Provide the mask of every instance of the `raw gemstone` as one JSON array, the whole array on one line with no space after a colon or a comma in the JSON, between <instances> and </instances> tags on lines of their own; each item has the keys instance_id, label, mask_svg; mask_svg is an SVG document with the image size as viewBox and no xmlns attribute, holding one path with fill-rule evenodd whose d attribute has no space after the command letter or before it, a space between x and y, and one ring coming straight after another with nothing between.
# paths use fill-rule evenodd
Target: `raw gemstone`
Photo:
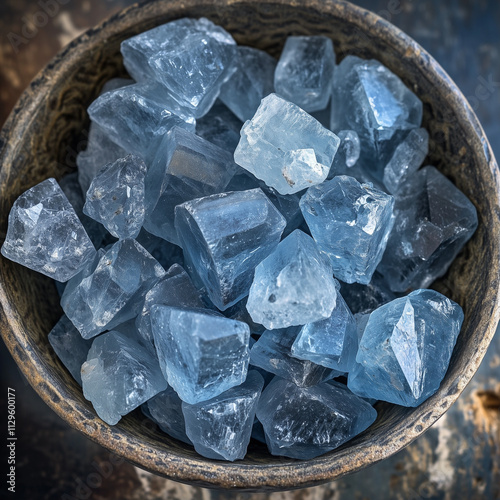
<instances>
[{"instance_id":1,"label":"raw gemstone","mask_svg":"<svg viewBox=\"0 0 500 500\"><path fill-rule=\"evenodd\" d=\"M177 264L183 267L184 261L182 250L180 247L165 240L149 233L144 228L143 227L135 240L144 247L160 264L165 269L169 269L172 265Z\"/></svg>"},{"instance_id":2,"label":"raw gemstone","mask_svg":"<svg viewBox=\"0 0 500 500\"><path fill-rule=\"evenodd\" d=\"M78 331L67 317L64 314L48 335L48 340L58 357L71 374L76 381L81 385L82 383L80 371L82 365L87 359L88 352L92 344L92 341L83 339Z\"/></svg>"},{"instance_id":3,"label":"raw gemstone","mask_svg":"<svg viewBox=\"0 0 500 500\"><path fill-rule=\"evenodd\" d=\"M247 296L252 282L255 266L271 253L277 246L285 225L285 220L259 188L246 191L223 193L191 201L176 207L175 226L183 248L187 267L194 280L195 274L206 288L211 301L222 311Z\"/></svg>"},{"instance_id":4,"label":"raw gemstone","mask_svg":"<svg viewBox=\"0 0 500 500\"><path fill-rule=\"evenodd\" d=\"M197 118L203 116L211 107L218 95L222 84L230 77L235 68L233 62L236 52L235 40L221 27L204 18L198 20L183 18L157 27L121 42L121 49L126 69L133 78L138 81L153 79L165 86L169 94L183 107L191 109Z\"/></svg>"},{"instance_id":5,"label":"raw gemstone","mask_svg":"<svg viewBox=\"0 0 500 500\"><path fill-rule=\"evenodd\" d=\"M111 331L100 336L94 340L86 361L83 365L81 372L84 397L91 402L99 417L110 425L114 425L124 416L160 392L166 389L167 385L159 367L157 359L143 347L119 332Z\"/></svg>"},{"instance_id":6,"label":"raw gemstone","mask_svg":"<svg viewBox=\"0 0 500 500\"><path fill-rule=\"evenodd\" d=\"M331 179L336 176L341 175L350 175L356 178L356 175L350 173L350 169L355 166L359 158L361 149L359 136L354 130L342 130L337 133L337 135L341 141L338 150L327 178Z\"/></svg>"},{"instance_id":7,"label":"raw gemstone","mask_svg":"<svg viewBox=\"0 0 500 500\"><path fill-rule=\"evenodd\" d=\"M151 255L140 245L134 240L120 240L111 247L100 260L94 271L74 287L67 287L61 299L61 305L64 311L85 339L91 338L106 330L110 330L115 326L135 317L142 309L145 293L151 288L165 275L165 271Z\"/></svg>"},{"instance_id":8,"label":"raw gemstone","mask_svg":"<svg viewBox=\"0 0 500 500\"><path fill-rule=\"evenodd\" d=\"M307 360L340 372L350 372L354 366L358 345L356 322L343 297L338 293L335 307L329 318L304 325L300 331L291 348L291 352L293 356L303 360Z\"/></svg>"},{"instance_id":9,"label":"raw gemstone","mask_svg":"<svg viewBox=\"0 0 500 500\"><path fill-rule=\"evenodd\" d=\"M411 288L426 288L437 278L444 275L457 255L476 230L478 223L476 209L469 199L449 180L433 167L425 167L412 176L400 189L396 200L395 211L396 220L383 258L378 270L384 277L392 291L403 292Z\"/></svg>"},{"instance_id":10,"label":"raw gemstone","mask_svg":"<svg viewBox=\"0 0 500 500\"><path fill-rule=\"evenodd\" d=\"M96 251L77 215L55 179L49 178L26 191L15 201L9 214L7 235L0 251L4 257L59 281L64 282L79 273L88 261L93 259Z\"/></svg>"},{"instance_id":11,"label":"raw gemstone","mask_svg":"<svg viewBox=\"0 0 500 500\"><path fill-rule=\"evenodd\" d=\"M235 162L275 189L281 194L292 194L325 181L340 142L339 138L332 132L323 127L320 123L296 105L272 93L263 99L253 118L245 123L241 131L241 138L234 154Z\"/></svg>"},{"instance_id":12,"label":"raw gemstone","mask_svg":"<svg viewBox=\"0 0 500 500\"><path fill-rule=\"evenodd\" d=\"M250 371L245 382L224 392L220 395L209 400L192 405L182 402L182 408L186 424L186 432L193 443L196 451L201 455L207 458L232 461L244 458L250 439L258 402L264 382L260 374L255 371Z\"/></svg>"},{"instance_id":13,"label":"raw gemstone","mask_svg":"<svg viewBox=\"0 0 500 500\"><path fill-rule=\"evenodd\" d=\"M331 95L335 60L335 55L331 39L323 36L291 36L287 39L279 60L274 77L275 92L296 104L309 113L326 108Z\"/></svg>"},{"instance_id":14,"label":"raw gemstone","mask_svg":"<svg viewBox=\"0 0 500 500\"><path fill-rule=\"evenodd\" d=\"M249 47L242 46L238 46L235 61L236 70L226 83L222 87L220 93L219 98L242 122L251 119L259 106L262 99L274 91L274 73L277 62L272 56L261 50Z\"/></svg>"},{"instance_id":15,"label":"raw gemstone","mask_svg":"<svg viewBox=\"0 0 500 500\"><path fill-rule=\"evenodd\" d=\"M112 163L105 165L95 176L87 193L86 201L83 210L86 215L103 224L112 235L120 239L133 238L137 237L144 222L145 212L145 179L147 168L144 162L140 157L129 155L124 158L119 159Z\"/></svg>"},{"instance_id":16,"label":"raw gemstone","mask_svg":"<svg viewBox=\"0 0 500 500\"><path fill-rule=\"evenodd\" d=\"M301 387L307 387L315 385L340 374L307 360L302 360L294 357L291 351L292 346L300 331L300 327L291 327L286 329L266 330L252 347L250 353L250 364L285 379L290 380L295 384Z\"/></svg>"},{"instance_id":17,"label":"raw gemstone","mask_svg":"<svg viewBox=\"0 0 500 500\"><path fill-rule=\"evenodd\" d=\"M347 283L358 282L364 284L368 284L383 255L394 222L393 215L394 198L368 184L361 184L354 178L347 176L339 176L320 185L309 189L300 202L301 209L311 233L321 250L329 256L335 277Z\"/></svg>"},{"instance_id":18,"label":"raw gemstone","mask_svg":"<svg viewBox=\"0 0 500 500\"><path fill-rule=\"evenodd\" d=\"M253 320L269 329L285 328L295 325L301 325L330 317L335 306L337 294L335 280L328 259L320 252L312 238L299 230L296 230L279 243L275 251L267 257L256 267L254 279L249 294L247 308Z\"/></svg>"},{"instance_id":19,"label":"raw gemstone","mask_svg":"<svg viewBox=\"0 0 500 500\"><path fill-rule=\"evenodd\" d=\"M313 387L302 388L284 379L275 378L262 393L257 410L257 417L264 427L267 445L273 455L285 456L298 459L312 459L338 447L363 431L373 423L377 416L376 410L365 401L351 393L346 387L339 384L324 383Z\"/></svg>"},{"instance_id":20,"label":"raw gemstone","mask_svg":"<svg viewBox=\"0 0 500 500\"><path fill-rule=\"evenodd\" d=\"M419 128L410 131L406 137L396 148L392 157L385 167L384 172L383 182L389 193L396 194L400 187L404 183L419 169L428 153L428 143L429 133L423 128Z\"/></svg>"},{"instance_id":21,"label":"raw gemstone","mask_svg":"<svg viewBox=\"0 0 500 500\"><path fill-rule=\"evenodd\" d=\"M159 146L147 176L146 183L147 214L144 227L147 231L178 245L179 241L174 226L174 210L176 206L187 201L222 192L226 187L237 168L230 153L192 133L175 126L171 131L164 136Z\"/></svg>"},{"instance_id":22,"label":"raw gemstone","mask_svg":"<svg viewBox=\"0 0 500 500\"><path fill-rule=\"evenodd\" d=\"M460 306L434 290L417 290L404 297L399 298L379 308L371 313L359 345L355 369L349 374L348 385L352 392L362 397L373 398L404 406L416 407L436 392L448 368L449 363L464 317Z\"/></svg>"},{"instance_id":23,"label":"raw gemstone","mask_svg":"<svg viewBox=\"0 0 500 500\"><path fill-rule=\"evenodd\" d=\"M151 309L151 322L155 344L161 368L168 382L183 401L193 404L210 399L233 387L242 383L246 379L249 357L248 347L250 331L248 325L224 317L213 311L197 309L184 309L162 305L153 305Z\"/></svg>"},{"instance_id":24,"label":"raw gemstone","mask_svg":"<svg viewBox=\"0 0 500 500\"><path fill-rule=\"evenodd\" d=\"M105 82L101 90L100 95L101 95L106 92L107 92L130 85L134 84L136 82L132 79L128 78L121 78L117 77L119 78L114 78L109 80Z\"/></svg>"}]
</instances>

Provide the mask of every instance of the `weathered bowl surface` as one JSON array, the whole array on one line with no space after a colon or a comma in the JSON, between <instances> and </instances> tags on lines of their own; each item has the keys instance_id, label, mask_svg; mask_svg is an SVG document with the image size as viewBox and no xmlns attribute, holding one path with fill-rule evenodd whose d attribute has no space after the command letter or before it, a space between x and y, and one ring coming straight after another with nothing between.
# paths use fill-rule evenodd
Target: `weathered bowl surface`
<instances>
[{"instance_id":1,"label":"weathered bowl surface","mask_svg":"<svg viewBox=\"0 0 500 500\"><path fill-rule=\"evenodd\" d=\"M470 197L478 211L480 228L448 272L434 287L460 304L465 311L465 321L446 377L437 393L418 408L403 408L388 404L377 404L379 418L369 430L335 451L310 461L300 461L270 456L263 444L252 442L245 460L234 463L211 461L198 456L193 449L152 428L137 409L112 428L100 420L76 383L54 355L46 337L61 314L54 282L45 277L4 259L0 259L0 299L2 307L2 336L21 370L39 394L63 419L98 443L145 469L178 481L209 487L272 490L299 488L335 479L386 458L411 442L437 420L457 398L476 370L495 331L498 320L500 241L498 168L483 130L464 97L439 65L417 44L398 29L371 13L342 1L293 0L245 1L175 0L151 2L129 8L74 41L41 72L22 96L0 135L0 229L3 240L6 231L8 213L15 199L25 190L49 176L59 178L73 167L76 152L85 139L81 131L88 128L87 108L107 79L125 74L118 49L122 40L142 31L176 18L206 16L230 31L239 43L259 47L278 57L286 36L320 34L333 38L339 61L346 54L377 58L402 78L424 103L424 124L431 136L428 162L436 166Z\"/></svg>"}]
</instances>

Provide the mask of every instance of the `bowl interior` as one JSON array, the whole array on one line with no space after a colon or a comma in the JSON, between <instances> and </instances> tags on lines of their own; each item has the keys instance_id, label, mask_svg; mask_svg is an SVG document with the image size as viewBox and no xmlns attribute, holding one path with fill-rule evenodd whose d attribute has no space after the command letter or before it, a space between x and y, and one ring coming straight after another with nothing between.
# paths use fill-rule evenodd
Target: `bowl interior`
<instances>
[{"instance_id":1,"label":"bowl interior","mask_svg":"<svg viewBox=\"0 0 500 500\"><path fill-rule=\"evenodd\" d=\"M424 125L430 133L430 150L427 163L435 166L465 192L478 209L479 225L477 232L445 276L433 286L460 304L464 308L465 320L447 375L438 393L417 408L405 408L383 403L377 404L378 419L372 427L339 449L316 459L303 462L271 456L262 444L252 441L246 458L234 464L203 459L190 447L163 434L137 410L112 427L99 420L79 387L53 353L46 336L62 313L54 283L47 278L4 259L0 259L0 298L3 309L2 334L15 359L30 382L46 402L72 425L111 450L144 468L177 480L203 486L249 489L289 489L317 484L357 470L394 453L417 437L449 408L476 370L493 335L498 318L499 235L498 169L483 131L462 95L435 61L414 42L394 27L372 14L344 2L280 0L255 2L236 0L213 2L206 0L151 2L127 9L73 42L36 78L13 112L0 137L2 169L0 173L0 236L5 237L8 214L13 202L23 191L50 176L58 178L75 168L76 153L84 147L89 124L86 109L109 78L126 75L118 48L122 40L156 25L184 16L207 17L226 28L239 43L261 48L278 57L287 36L320 34L332 37L338 61L347 54L378 59L402 78L424 103Z\"/></svg>"}]
</instances>

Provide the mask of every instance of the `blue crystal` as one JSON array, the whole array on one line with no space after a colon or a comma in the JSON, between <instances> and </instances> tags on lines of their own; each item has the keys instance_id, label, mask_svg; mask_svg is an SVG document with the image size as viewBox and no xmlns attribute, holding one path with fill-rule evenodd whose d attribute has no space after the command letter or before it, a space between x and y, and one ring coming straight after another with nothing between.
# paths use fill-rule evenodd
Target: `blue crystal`
<instances>
[{"instance_id":1,"label":"blue crystal","mask_svg":"<svg viewBox=\"0 0 500 500\"><path fill-rule=\"evenodd\" d=\"M269 451L274 455L285 456L298 459L312 459L338 447L366 429L376 420L377 412L369 404L351 393L343 385L326 383L311 387L303 388L283 379L275 378L263 392L258 404L257 417L263 426Z\"/></svg>"},{"instance_id":2,"label":"blue crystal","mask_svg":"<svg viewBox=\"0 0 500 500\"><path fill-rule=\"evenodd\" d=\"M320 123L296 105L274 94L269 94L262 102L253 118L245 123L241 131L241 138L234 154L235 162L272 187L282 194L292 194L325 181L340 142L338 137L330 131L322 127Z\"/></svg>"},{"instance_id":3,"label":"blue crystal","mask_svg":"<svg viewBox=\"0 0 500 500\"><path fill-rule=\"evenodd\" d=\"M94 258L96 251L77 215L55 179L50 178L31 188L18 197L14 203L9 214L7 235L1 249L1 253L4 257L59 281L64 282L79 273L89 260Z\"/></svg>"},{"instance_id":4,"label":"blue crystal","mask_svg":"<svg viewBox=\"0 0 500 500\"><path fill-rule=\"evenodd\" d=\"M211 301L221 310L226 309L240 300L248 294L253 277L255 266L275 249L285 226L285 220L259 188L247 191L223 193L191 201L176 207L175 226L183 248L187 266L192 276L196 275L206 288Z\"/></svg>"},{"instance_id":5,"label":"blue crystal","mask_svg":"<svg viewBox=\"0 0 500 500\"><path fill-rule=\"evenodd\" d=\"M329 317L335 306L337 293L331 267L327 258L321 254L312 238L299 230L296 230L279 243L275 251L261 262L255 269L255 274L248 298L247 308L253 320L269 329L284 328L295 325L301 325Z\"/></svg>"},{"instance_id":6,"label":"blue crystal","mask_svg":"<svg viewBox=\"0 0 500 500\"><path fill-rule=\"evenodd\" d=\"M224 392L220 395L209 400L192 405L182 402L182 408L186 424L186 432L193 443L196 451L201 455L207 458L232 461L244 458L250 439L258 402L264 382L260 374L255 371L250 371L245 382Z\"/></svg>"},{"instance_id":7,"label":"blue crystal","mask_svg":"<svg viewBox=\"0 0 500 500\"><path fill-rule=\"evenodd\" d=\"M352 169L356 164L359 158L361 149L360 140L358 134L352 130L340 130L337 134L341 142L327 178L331 179L336 176L341 175L348 175L357 178L356 173L351 173L352 171L357 173L358 169Z\"/></svg>"},{"instance_id":8,"label":"blue crystal","mask_svg":"<svg viewBox=\"0 0 500 500\"><path fill-rule=\"evenodd\" d=\"M148 251L160 264L165 269L169 269L172 265L177 264L183 267L184 261L182 250L180 247L165 240L149 233L143 228L142 228L139 234L136 238L136 241Z\"/></svg>"},{"instance_id":9,"label":"blue crystal","mask_svg":"<svg viewBox=\"0 0 500 500\"><path fill-rule=\"evenodd\" d=\"M320 249L330 257L335 277L347 283L357 282L368 284L383 255L393 224L393 214L394 198L368 184L361 184L350 176L339 176L318 186L310 188L300 201L301 210L312 234Z\"/></svg>"},{"instance_id":10,"label":"blue crystal","mask_svg":"<svg viewBox=\"0 0 500 500\"><path fill-rule=\"evenodd\" d=\"M83 364L81 372L84 397L91 402L99 417L110 425L114 425L124 416L160 392L166 389L167 385L159 367L157 359L143 347L119 332L111 331L100 336L94 340L88 355L87 361Z\"/></svg>"},{"instance_id":11,"label":"blue crystal","mask_svg":"<svg viewBox=\"0 0 500 500\"><path fill-rule=\"evenodd\" d=\"M248 325L224 317L214 311L195 309L184 309L161 305L153 305L151 309L151 322L155 344L161 368L169 383L183 401L194 404L217 396L228 389L242 383L246 379L249 357L248 346L250 333Z\"/></svg>"},{"instance_id":12,"label":"blue crystal","mask_svg":"<svg viewBox=\"0 0 500 500\"><path fill-rule=\"evenodd\" d=\"M328 38L323 36L289 36L286 41L275 72L274 82L276 93L296 104L309 113L326 108L331 95L335 60L332 41Z\"/></svg>"},{"instance_id":13,"label":"blue crystal","mask_svg":"<svg viewBox=\"0 0 500 500\"><path fill-rule=\"evenodd\" d=\"M358 364L349 375L348 386L356 394L363 397L378 399L400 405L414 407L420 404L436 392L448 368L450 360L464 317L460 306L434 290L417 290L404 297L396 299L371 313L360 343L356 360Z\"/></svg>"}]
</instances>

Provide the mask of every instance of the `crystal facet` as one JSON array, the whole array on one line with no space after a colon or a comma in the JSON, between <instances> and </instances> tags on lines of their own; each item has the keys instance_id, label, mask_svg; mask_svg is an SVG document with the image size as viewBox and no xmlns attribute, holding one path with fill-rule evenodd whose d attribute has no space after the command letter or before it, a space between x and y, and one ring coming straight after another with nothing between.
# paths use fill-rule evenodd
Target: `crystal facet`
<instances>
[{"instance_id":1,"label":"crystal facet","mask_svg":"<svg viewBox=\"0 0 500 500\"><path fill-rule=\"evenodd\" d=\"M359 158L361 149L359 137L355 131L351 130L342 130L337 133L337 135L341 141L338 150L327 178L331 179L336 176L341 175L350 175L356 178L356 175L350 173L353 166L355 166Z\"/></svg>"}]
</instances>

